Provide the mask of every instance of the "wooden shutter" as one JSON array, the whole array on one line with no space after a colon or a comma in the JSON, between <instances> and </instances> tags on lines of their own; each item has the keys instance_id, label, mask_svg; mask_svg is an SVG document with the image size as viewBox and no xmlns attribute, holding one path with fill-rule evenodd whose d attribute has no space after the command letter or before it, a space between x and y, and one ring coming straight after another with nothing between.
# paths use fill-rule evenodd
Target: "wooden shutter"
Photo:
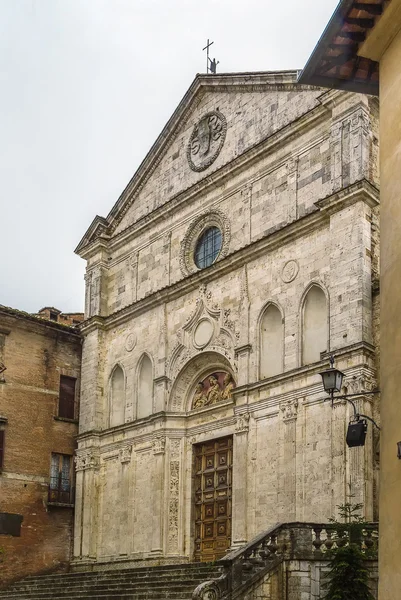
<instances>
[{"instance_id":1,"label":"wooden shutter","mask_svg":"<svg viewBox=\"0 0 401 600\"><path fill-rule=\"evenodd\" d=\"M0 430L0 470L1 470L3 466L4 456L5 436L5 432L4 430Z\"/></svg>"},{"instance_id":2,"label":"wooden shutter","mask_svg":"<svg viewBox=\"0 0 401 600\"><path fill-rule=\"evenodd\" d=\"M59 404L59 416L64 418L75 419L75 393L76 379L62 375L60 377Z\"/></svg>"}]
</instances>

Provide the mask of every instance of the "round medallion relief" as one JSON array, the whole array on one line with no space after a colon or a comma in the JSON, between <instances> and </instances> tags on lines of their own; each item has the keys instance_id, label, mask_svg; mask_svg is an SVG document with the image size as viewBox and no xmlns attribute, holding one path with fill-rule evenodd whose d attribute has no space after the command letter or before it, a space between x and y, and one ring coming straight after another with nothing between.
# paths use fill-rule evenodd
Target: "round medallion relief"
<instances>
[{"instance_id":1,"label":"round medallion relief","mask_svg":"<svg viewBox=\"0 0 401 600\"><path fill-rule=\"evenodd\" d=\"M194 345L199 348L203 348L211 341L214 331L213 324L207 319L202 319L198 324L194 332Z\"/></svg>"},{"instance_id":2,"label":"round medallion relief","mask_svg":"<svg viewBox=\"0 0 401 600\"><path fill-rule=\"evenodd\" d=\"M298 263L294 260L290 260L284 265L281 276L283 281L286 283L289 283L295 279L298 273L299 269Z\"/></svg>"},{"instance_id":3,"label":"round medallion relief","mask_svg":"<svg viewBox=\"0 0 401 600\"><path fill-rule=\"evenodd\" d=\"M203 116L194 127L187 148L187 156L189 164L192 170L197 171L202 171L209 167L217 157L224 143L226 134L227 126L226 120L223 114L218 111L211 111Z\"/></svg>"},{"instance_id":4,"label":"round medallion relief","mask_svg":"<svg viewBox=\"0 0 401 600\"><path fill-rule=\"evenodd\" d=\"M125 345L125 347L126 351L131 352L134 348L136 344L136 337L134 333L129 333L126 338Z\"/></svg>"}]
</instances>

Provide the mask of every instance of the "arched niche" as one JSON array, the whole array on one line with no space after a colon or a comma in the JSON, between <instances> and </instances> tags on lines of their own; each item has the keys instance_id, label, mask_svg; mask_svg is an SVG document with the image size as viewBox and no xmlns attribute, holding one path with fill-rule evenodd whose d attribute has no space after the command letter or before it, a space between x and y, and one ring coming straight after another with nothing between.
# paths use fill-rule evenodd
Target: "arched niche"
<instances>
[{"instance_id":1,"label":"arched niche","mask_svg":"<svg viewBox=\"0 0 401 600\"><path fill-rule=\"evenodd\" d=\"M284 354L284 329L282 313L275 304L269 303L263 312L260 321L260 340L259 353L260 379L264 379L278 374L283 372Z\"/></svg>"},{"instance_id":2,"label":"arched niche","mask_svg":"<svg viewBox=\"0 0 401 600\"><path fill-rule=\"evenodd\" d=\"M149 356L145 353L140 359L138 371L137 392L137 413L136 415L137 419L144 418L152 414L153 406L153 365Z\"/></svg>"},{"instance_id":3,"label":"arched niche","mask_svg":"<svg viewBox=\"0 0 401 600\"><path fill-rule=\"evenodd\" d=\"M217 375L222 392L224 388L223 379L226 374L230 376L234 387L236 378L234 369L226 357L216 352L203 352L188 361L180 371L172 384L168 405L168 410L175 411L188 411L192 409L192 406L199 382L203 382L207 377L217 373Z\"/></svg>"},{"instance_id":4,"label":"arched niche","mask_svg":"<svg viewBox=\"0 0 401 600\"><path fill-rule=\"evenodd\" d=\"M306 365L320 360L320 356L322 352L328 351L329 347L328 322L328 305L326 295L319 285L313 283L308 290L303 300L302 313L302 365Z\"/></svg>"},{"instance_id":5,"label":"arched niche","mask_svg":"<svg viewBox=\"0 0 401 600\"><path fill-rule=\"evenodd\" d=\"M109 419L110 427L112 427L123 424L125 419L125 375L123 370L120 365L116 365L113 370L110 379L109 404L110 404Z\"/></svg>"}]
</instances>

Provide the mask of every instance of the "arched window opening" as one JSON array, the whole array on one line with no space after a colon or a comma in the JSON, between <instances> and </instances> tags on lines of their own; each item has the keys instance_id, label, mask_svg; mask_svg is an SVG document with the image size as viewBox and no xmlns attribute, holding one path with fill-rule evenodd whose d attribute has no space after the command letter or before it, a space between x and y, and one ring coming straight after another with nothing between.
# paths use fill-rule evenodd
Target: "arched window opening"
<instances>
[{"instance_id":1,"label":"arched window opening","mask_svg":"<svg viewBox=\"0 0 401 600\"><path fill-rule=\"evenodd\" d=\"M260 327L260 379L264 379L278 374L283 371L283 325L281 312L275 305L271 304L266 308L263 314Z\"/></svg>"},{"instance_id":2,"label":"arched window opening","mask_svg":"<svg viewBox=\"0 0 401 600\"><path fill-rule=\"evenodd\" d=\"M327 299L322 289L316 285L313 285L308 292L304 300L303 309L302 353L302 364L305 365L319 361L321 353L328 350L328 318Z\"/></svg>"},{"instance_id":3,"label":"arched window opening","mask_svg":"<svg viewBox=\"0 0 401 600\"><path fill-rule=\"evenodd\" d=\"M141 360L138 376L138 383L137 414L137 419L146 417L152 414L153 398L153 370L152 363L149 357L145 353Z\"/></svg>"},{"instance_id":4,"label":"arched window opening","mask_svg":"<svg viewBox=\"0 0 401 600\"><path fill-rule=\"evenodd\" d=\"M117 365L114 370L111 378L110 387L110 427L116 426L124 423L125 395L125 376L121 367Z\"/></svg>"}]
</instances>

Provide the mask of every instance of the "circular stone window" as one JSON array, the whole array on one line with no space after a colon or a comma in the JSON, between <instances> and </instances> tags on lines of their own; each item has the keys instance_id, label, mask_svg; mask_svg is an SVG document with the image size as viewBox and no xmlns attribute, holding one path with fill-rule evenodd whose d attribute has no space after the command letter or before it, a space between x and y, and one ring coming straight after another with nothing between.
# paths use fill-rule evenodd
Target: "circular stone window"
<instances>
[{"instance_id":1,"label":"circular stone window","mask_svg":"<svg viewBox=\"0 0 401 600\"><path fill-rule=\"evenodd\" d=\"M226 216L219 210L214 210L198 218L191 224L181 244L180 255L180 265L182 273L186 276L199 270L208 267L217 261L225 257L228 253L230 241L230 223Z\"/></svg>"},{"instance_id":2,"label":"circular stone window","mask_svg":"<svg viewBox=\"0 0 401 600\"><path fill-rule=\"evenodd\" d=\"M215 227L210 227L203 232L198 240L195 250L194 259L196 266L200 269L210 266L217 258L220 252L222 244L222 235L220 229L214 226Z\"/></svg>"}]
</instances>

